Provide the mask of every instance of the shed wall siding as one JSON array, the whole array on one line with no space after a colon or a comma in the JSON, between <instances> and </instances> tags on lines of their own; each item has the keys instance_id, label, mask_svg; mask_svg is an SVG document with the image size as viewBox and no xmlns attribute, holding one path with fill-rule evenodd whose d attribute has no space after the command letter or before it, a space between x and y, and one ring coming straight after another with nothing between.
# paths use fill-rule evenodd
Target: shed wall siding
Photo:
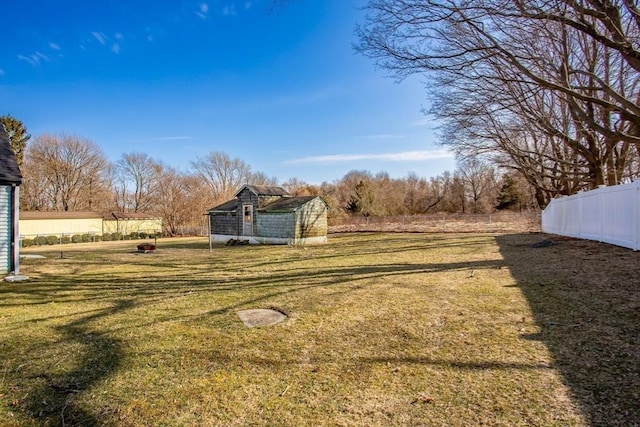
<instances>
[{"instance_id":1,"label":"shed wall siding","mask_svg":"<svg viewBox=\"0 0 640 427\"><path fill-rule=\"evenodd\" d=\"M296 212L296 220L295 235L296 239L318 237L326 236L328 227L327 222L327 208L324 202L319 199L314 199Z\"/></svg>"},{"instance_id":2,"label":"shed wall siding","mask_svg":"<svg viewBox=\"0 0 640 427\"><path fill-rule=\"evenodd\" d=\"M293 212L289 213L266 213L262 212L257 215L256 221L257 225L257 236L264 237L269 237L289 239L295 238L294 229L295 231L295 215Z\"/></svg>"},{"instance_id":3,"label":"shed wall siding","mask_svg":"<svg viewBox=\"0 0 640 427\"><path fill-rule=\"evenodd\" d=\"M0 186L0 273L8 273L11 267L11 246L12 242L11 235L12 225L11 218L12 214L11 203L11 186Z\"/></svg>"},{"instance_id":4,"label":"shed wall siding","mask_svg":"<svg viewBox=\"0 0 640 427\"><path fill-rule=\"evenodd\" d=\"M252 235L258 235L259 233L257 227L257 222L255 217L257 214L257 210L259 202L259 197L247 189L245 188L239 193L237 197L239 200L239 206L246 204L253 204L253 213L254 217L253 224L253 230ZM237 227L241 227L240 223Z\"/></svg>"},{"instance_id":5,"label":"shed wall siding","mask_svg":"<svg viewBox=\"0 0 640 427\"><path fill-rule=\"evenodd\" d=\"M229 214L210 214L210 220L211 234L223 235L238 236L238 219L236 213Z\"/></svg>"}]
</instances>

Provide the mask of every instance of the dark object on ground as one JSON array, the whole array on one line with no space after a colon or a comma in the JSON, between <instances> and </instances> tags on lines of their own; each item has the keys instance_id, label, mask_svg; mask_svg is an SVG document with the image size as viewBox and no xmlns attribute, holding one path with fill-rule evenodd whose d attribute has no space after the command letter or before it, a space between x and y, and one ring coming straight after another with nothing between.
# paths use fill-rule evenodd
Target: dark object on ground
<instances>
[{"instance_id":1,"label":"dark object on ground","mask_svg":"<svg viewBox=\"0 0 640 427\"><path fill-rule=\"evenodd\" d=\"M155 244L145 243L143 244L137 245L137 249L139 253L146 253L155 252L156 248Z\"/></svg>"},{"instance_id":2,"label":"dark object on ground","mask_svg":"<svg viewBox=\"0 0 640 427\"><path fill-rule=\"evenodd\" d=\"M246 240L241 240L231 239L227 241L225 245L228 246L233 246L248 245L250 241Z\"/></svg>"},{"instance_id":3,"label":"dark object on ground","mask_svg":"<svg viewBox=\"0 0 640 427\"><path fill-rule=\"evenodd\" d=\"M556 245L558 244L554 241L550 239L546 239L539 242L535 243L530 246L533 248L543 248Z\"/></svg>"}]
</instances>

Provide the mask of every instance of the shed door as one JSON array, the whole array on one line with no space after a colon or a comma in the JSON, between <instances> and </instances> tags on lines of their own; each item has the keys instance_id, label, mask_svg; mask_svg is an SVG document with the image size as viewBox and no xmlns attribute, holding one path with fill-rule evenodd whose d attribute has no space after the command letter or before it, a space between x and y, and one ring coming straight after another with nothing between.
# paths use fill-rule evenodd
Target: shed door
<instances>
[{"instance_id":1,"label":"shed door","mask_svg":"<svg viewBox=\"0 0 640 427\"><path fill-rule=\"evenodd\" d=\"M248 204L243 206L243 236L253 236L253 205Z\"/></svg>"},{"instance_id":2,"label":"shed door","mask_svg":"<svg viewBox=\"0 0 640 427\"><path fill-rule=\"evenodd\" d=\"M12 225L11 218L12 214L11 203L11 187L7 186L0 186L0 273L5 273L9 271L10 267L12 235Z\"/></svg>"}]
</instances>

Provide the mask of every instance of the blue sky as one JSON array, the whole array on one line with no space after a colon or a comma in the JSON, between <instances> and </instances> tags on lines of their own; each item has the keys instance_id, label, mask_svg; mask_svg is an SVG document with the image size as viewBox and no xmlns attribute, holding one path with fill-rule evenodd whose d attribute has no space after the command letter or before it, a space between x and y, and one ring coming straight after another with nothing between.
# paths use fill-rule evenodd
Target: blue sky
<instances>
[{"instance_id":1,"label":"blue sky","mask_svg":"<svg viewBox=\"0 0 640 427\"><path fill-rule=\"evenodd\" d=\"M138 1L22 0L3 5L3 22L0 26L0 114L9 114L23 121L32 135L63 132L91 139L101 147L109 159L115 162L123 153L142 152L180 170L188 170L191 161L212 151L221 151L245 161L254 169L284 181L293 177L315 184L338 179L351 170L387 171L392 177L404 177L409 171L428 178L456 168L453 157L436 144L436 124L420 111L429 105L428 95L418 77L397 83L366 58L353 52L355 24L362 21L364 0L296 0L274 9L270 0Z\"/></svg>"}]
</instances>

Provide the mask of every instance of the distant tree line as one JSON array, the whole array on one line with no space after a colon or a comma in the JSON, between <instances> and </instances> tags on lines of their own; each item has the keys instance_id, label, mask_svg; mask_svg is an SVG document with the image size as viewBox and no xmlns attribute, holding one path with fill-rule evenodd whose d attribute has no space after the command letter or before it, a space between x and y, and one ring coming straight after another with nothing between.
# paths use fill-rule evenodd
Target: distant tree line
<instances>
[{"instance_id":1,"label":"distant tree line","mask_svg":"<svg viewBox=\"0 0 640 427\"><path fill-rule=\"evenodd\" d=\"M321 195L330 204L330 216L383 216L434 213L488 213L498 209L527 210L536 208L533 190L523 178L514 173L499 173L490 163L475 159L461 161L455 171L426 179L412 172L403 178L391 178L385 171L374 174L365 170L355 170L336 180L313 186L294 177L281 183L261 172L254 171L248 164L223 152L214 151L191 162L188 171L180 171L145 154L137 152L125 153L114 163L109 161L100 147L91 140L68 134L43 134L30 141L24 125L11 117L16 136L20 139L21 168L24 178L21 188L21 209L29 211L81 211L149 213L161 217L167 234L181 234L191 229L200 231L206 228L205 211L232 198L236 191L245 183L260 185L281 185L293 195Z\"/></svg>"}]
</instances>

